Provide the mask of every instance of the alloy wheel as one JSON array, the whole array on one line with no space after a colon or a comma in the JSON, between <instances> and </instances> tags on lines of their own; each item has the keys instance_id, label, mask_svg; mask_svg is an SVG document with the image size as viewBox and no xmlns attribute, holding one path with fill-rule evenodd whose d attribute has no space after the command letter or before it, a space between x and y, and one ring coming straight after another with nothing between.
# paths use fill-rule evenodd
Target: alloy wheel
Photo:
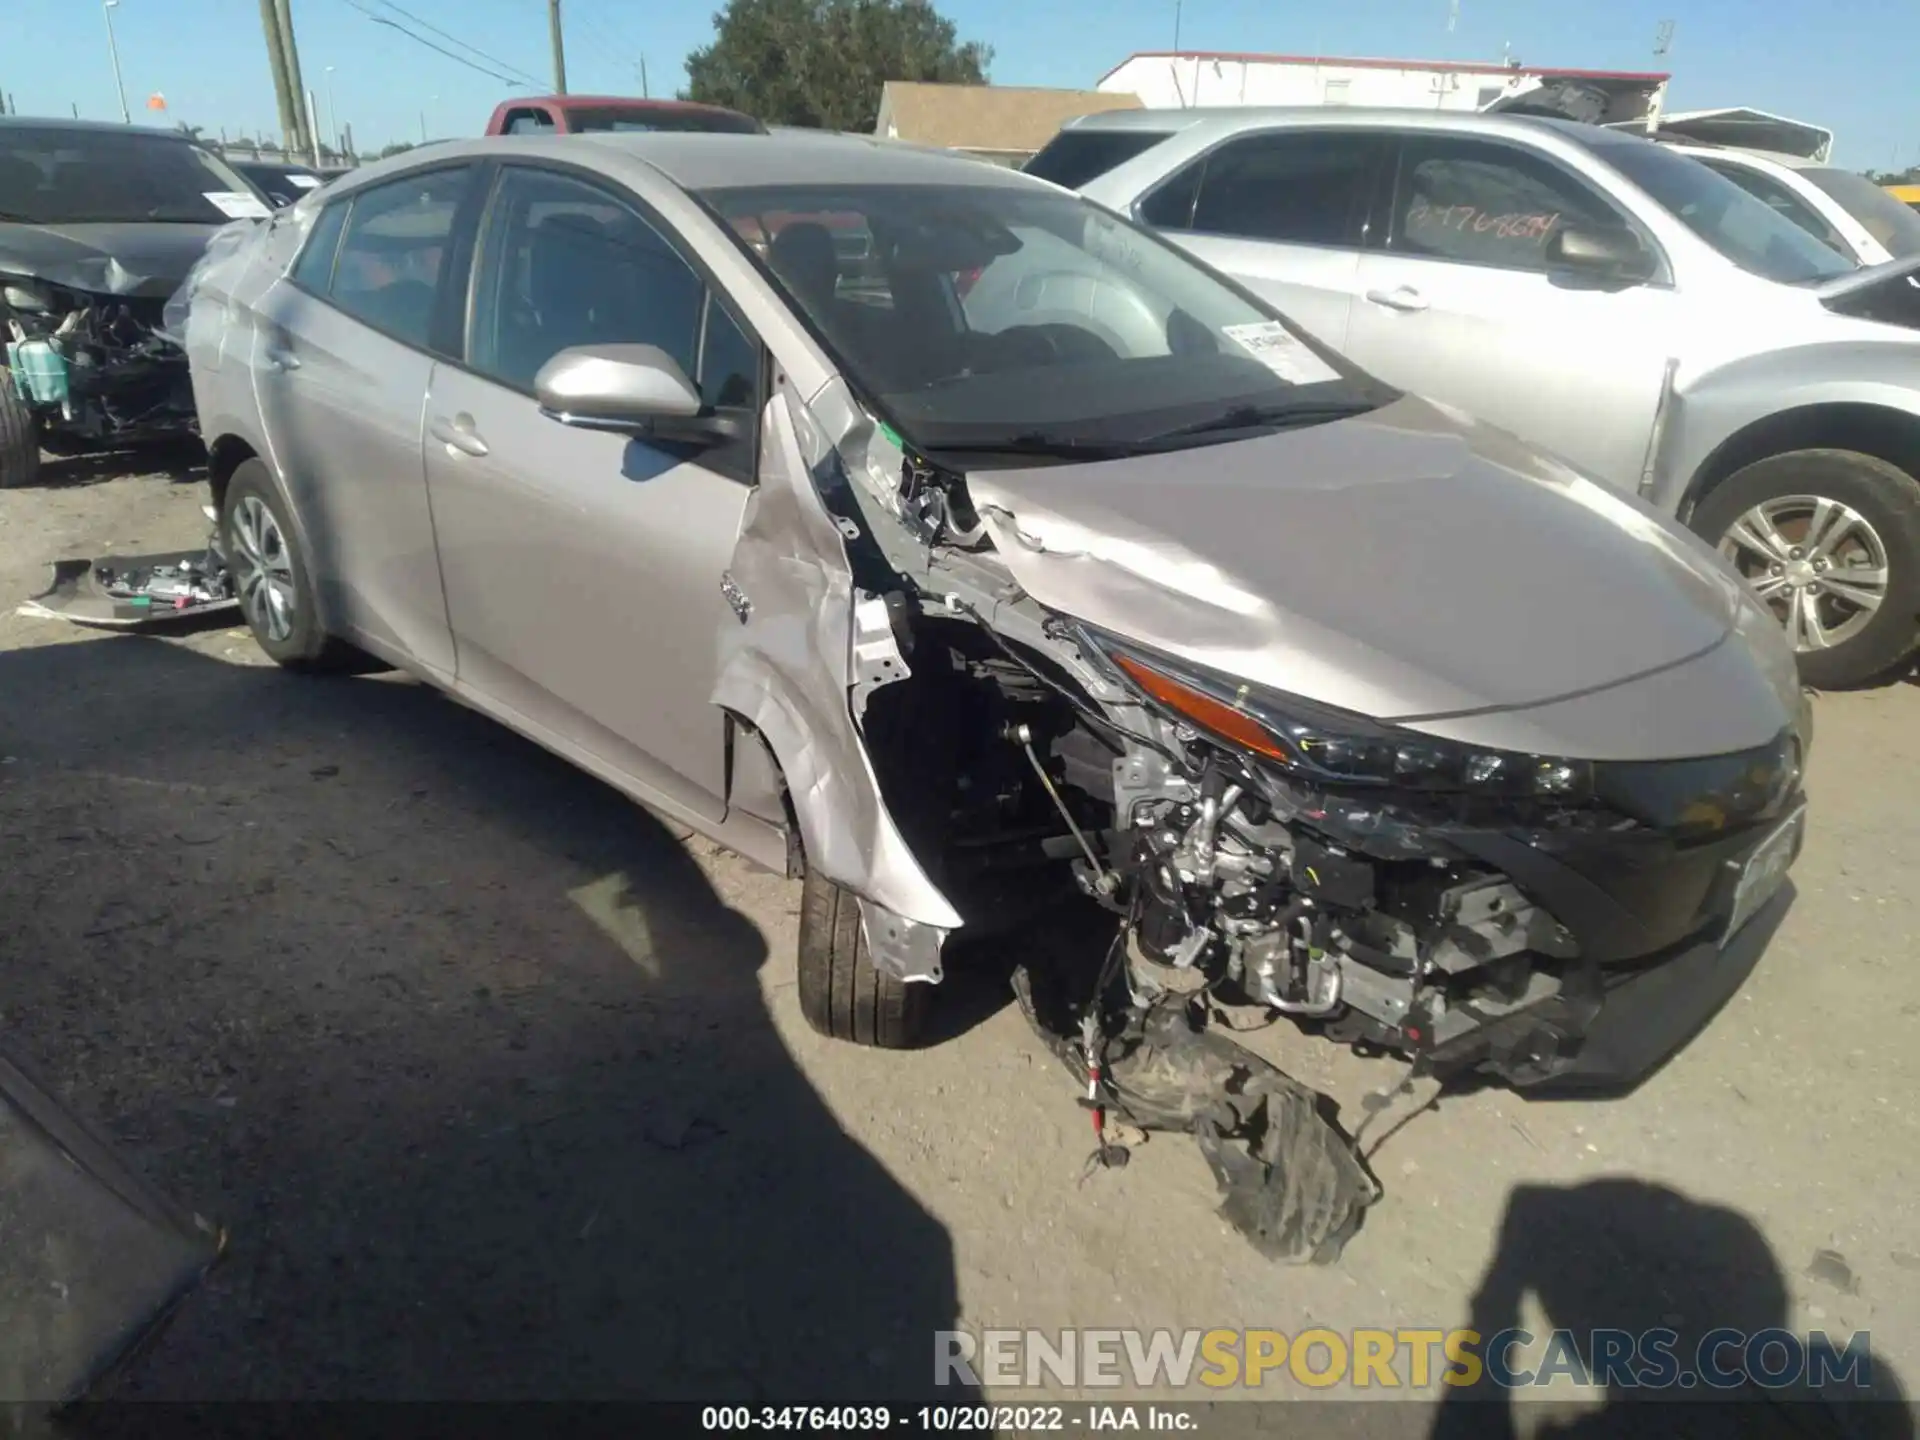
<instances>
[{"instance_id":1,"label":"alloy wheel","mask_svg":"<svg viewBox=\"0 0 1920 1440\"><path fill-rule=\"evenodd\" d=\"M255 495L243 496L234 509L231 530L236 553L233 557L237 588L243 611L256 631L277 643L286 641L294 630L298 605L290 551L280 526L269 507Z\"/></svg>"},{"instance_id":2,"label":"alloy wheel","mask_svg":"<svg viewBox=\"0 0 1920 1440\"><path fill-rule=\"evenodd\" d=\"M1720 552L1742 573L1755 593L1780 619L1796 654L1828 649L1853 639L1870 623L1888 596L1890 573L1886 544L1865 516L1841 502L1818 496L1792 495L1772 498L1747 510L1729 526L1719 543Z\"/></svg>"}]
</instances>

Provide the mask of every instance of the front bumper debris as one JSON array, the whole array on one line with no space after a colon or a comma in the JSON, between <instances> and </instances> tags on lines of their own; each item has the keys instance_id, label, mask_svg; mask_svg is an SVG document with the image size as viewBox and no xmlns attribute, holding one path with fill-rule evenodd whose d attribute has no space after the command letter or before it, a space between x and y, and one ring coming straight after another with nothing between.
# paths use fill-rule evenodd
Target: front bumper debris
<instances>
[{"instance_id":1,"label":"front bumper debris","mask_svg":"<svg viewBox=\"0 0 1920 1440\"><path fill-rule=\"evenodd\" d=\"M1097 1094L1090 1098L1141 1129L1192 1133L1223 1195L1220 1213L1266 1258L1293 1264L1333 1264L1382 1191L1349 1138L1324 1116L1321 1095L1214 1030L1192 1022L1185 997L1168 994L1102 1048ZM1085 1061L1069 1038L1076 1025L1054 980L1058 972L1018 969L1012 981L1022 1009L1040 1037L1076 1078L1086 1075Z\"/></svg>"},{"instance_id":2,"label":"front bumper debris","mask_svg":"<svg viewBox=\"0 0 1920 1440\"><path fill-rule=\"evenodd\" d=\"M121 556L53 561L49 587L18 606L18 613L37 618L58 619L85 626L125 630L141 629L239 609L224 559L212 544L202 551L145 556Z\"/></svg>"}]
</instances>

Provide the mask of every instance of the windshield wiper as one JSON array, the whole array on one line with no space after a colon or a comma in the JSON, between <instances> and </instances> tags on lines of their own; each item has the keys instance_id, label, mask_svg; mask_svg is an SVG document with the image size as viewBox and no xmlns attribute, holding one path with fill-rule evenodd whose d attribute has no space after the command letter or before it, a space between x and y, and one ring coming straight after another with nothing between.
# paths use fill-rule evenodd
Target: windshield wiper
<instances>
[{"instance_id":1,"label":"windshield wiper","mask_svg":"<svg viewBox=\"0 0 1920 1440\"><path fill-rule=\"evenodd\" d=\"M1221 432L1260 428L1283 429L1328 422L1368 412L1376 407L1368 401L1351 400L1313 405L1239 405L1215 416L1144 437L1138 443L1143 446L1157 446L1169 442Z\"/></svg>"}]
</instances>

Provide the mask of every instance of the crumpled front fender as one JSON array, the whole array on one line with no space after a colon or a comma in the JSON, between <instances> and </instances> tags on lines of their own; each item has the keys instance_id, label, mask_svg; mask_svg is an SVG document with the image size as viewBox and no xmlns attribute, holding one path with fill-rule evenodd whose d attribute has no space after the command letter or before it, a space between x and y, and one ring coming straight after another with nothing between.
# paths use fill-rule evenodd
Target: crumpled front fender
<instances>
[{"instance_id":1,"label":"crumpled front fender","mask_svg":"<svg viewBox=\"0 0 1920 1440\"><path fill-rule=\"evenodd\" d=\"M939 946L962 919L915 858L889 812L851 709L855 588L843 537L810 478L814 464L838 464L801 400L782 384L766 409L759 484L749 502L725 585L739 623L723 629L713 703L749 722L765 740L781 767L810 868L860 896L872 956L881 970L909 979L937 979Z\"/></svg>"}]
</instances>

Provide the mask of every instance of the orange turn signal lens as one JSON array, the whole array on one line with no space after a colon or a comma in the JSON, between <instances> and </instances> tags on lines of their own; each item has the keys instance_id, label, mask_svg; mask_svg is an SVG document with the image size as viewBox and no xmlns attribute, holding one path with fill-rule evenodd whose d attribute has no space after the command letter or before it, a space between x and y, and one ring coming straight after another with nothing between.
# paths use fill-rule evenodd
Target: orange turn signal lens
<instances>
[{"instance_id":1,"label":"orange turn signal lens","mask_svg":"<svg viewBox=\"0 0 1920 1440\"><path fill-rule=\"evenodd\" d=\"M1111 657L1146 693L1196 724L1255 753L1285 762L1292 758L1291 752L1280 739L1255 718L1227 703L1194 689L1123 654L1116 654Z\"/></svg>"}]
</instances>

